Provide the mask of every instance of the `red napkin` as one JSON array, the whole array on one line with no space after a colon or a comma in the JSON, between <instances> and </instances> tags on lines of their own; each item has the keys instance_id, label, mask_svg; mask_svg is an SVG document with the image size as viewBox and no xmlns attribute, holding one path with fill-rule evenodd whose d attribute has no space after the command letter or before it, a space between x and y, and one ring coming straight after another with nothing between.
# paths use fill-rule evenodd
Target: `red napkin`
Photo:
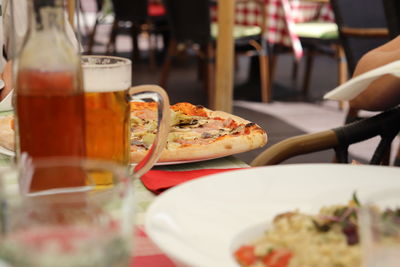
<instances>
[{"instance_id":1,"label":"red napkin","mask_svg":"<svg viewBox=\"0 0 400 267\"><path fill-rule=\"evenodd\" d=\"M155 170L151 170L141 177L142 182L146 188L154 193L158 194L169 188L190 180L192 180L204 176L217 173L229 171L243 169L241 168L229 168L227 169L205 169L186 171L171 171Z\"/></svg>"}]
</instances>

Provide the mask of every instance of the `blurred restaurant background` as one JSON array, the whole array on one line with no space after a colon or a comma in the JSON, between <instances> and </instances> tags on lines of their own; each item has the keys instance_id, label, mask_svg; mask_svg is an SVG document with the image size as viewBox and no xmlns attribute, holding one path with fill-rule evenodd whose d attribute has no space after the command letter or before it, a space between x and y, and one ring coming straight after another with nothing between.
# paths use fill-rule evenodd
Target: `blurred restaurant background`
<instances>
[{"instance_id":1,"label":"blurred restaurant background","mask_svg":"<svg viewBox=\"0 0 400 267\"><path fill-rule=\"evenodd\" d=\"M230 66L233 70L232 113L258 124L267 131L269 139L266 147L240 154L235 156L249 163L264 149L285 139L302 134L316 132L342 126L348 117L348 103L324 100L323 95L350 78L357 62L364 53L383 44L397 35L396 11L400 8L389 8L397 1L377 0L234 0L233 36L234 57ZM230 77L216 77L217 64L225 59L217 58L218 16L223 13L217 6L224 1L198 0L80 0L77 5L74 24L79 26L79 34L84 54L107 54L133 59L133 85L146 84L159 84L168 92L171 103L186 102L213 108L212 98L216 85L229 81ZM365 164L370 159L379 139L373 138L350 147L350 158ZM334 151L323 151L293 158L284 163L332 162ZM398 136L392 145L394 158L399 146ZM362 111L357 114L365 118L375 113Z\"/></svg>"}]
</instances>

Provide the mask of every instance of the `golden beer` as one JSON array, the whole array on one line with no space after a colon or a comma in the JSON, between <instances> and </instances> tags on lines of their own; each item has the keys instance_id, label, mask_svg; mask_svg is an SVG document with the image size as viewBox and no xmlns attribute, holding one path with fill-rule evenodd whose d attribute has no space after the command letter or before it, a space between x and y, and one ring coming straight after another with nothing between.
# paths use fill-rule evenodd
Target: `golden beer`
<instances>
[{"instance_id":1,"label":"golden beer","mask_svg":"<svg viewBox=\"0 0 400 267\"><path fill-rule=\"evenodd\" d=\"M85 98L86 134L86 151L87 157L97 159L110 160L125 165L129 164L129 131L130 111L129 100L127 96L127 91L131 84L131 63L128 59L113 57L91 56L82 56L82 62ZM95 181L97 185L106 185L112 182L105 176L96 176Z\"/></svg>"},{"instance_id":2,"label":"golden beer","mask_svg":"<svg viewBox=\"0 0 400 267\"><path fill-rule=\"evenodd\" d=\"M149 150L149 155L144 158L142 162L138 163L134 171L134 175L140 177L152 167L159 157L166 144L170 122L170 117L169 100L165 91L157 85L144 85L131 87L131 79L132 75L131 66L131 61L125 58L106 56L91 56L82 56L82 63L85 99L86 154L89 158L109 160L125 165L129 164L130 140L129 136L130 130L130 101L136 101L136 99L151 99L157 103L158 110L158 114L161 119L157 121L157 133L154 143L154 149ZM96 175L92 177L98 186L106 186L112 184L111 178L106 175Z\"/></svg>"},{"instance_id":3,"label":"golden beer","mask_svg":"<svg viewBox=\"0 0 400 267\"><path fill-rule=\"evenodd\" d=\"M128 163L129 155L129 128L130 112L129 103L126 99L126 90L121 91L99 92L85 92L86 129L86 136L87 156L91 158L105 159L115 161L124 165Z\"/></svg>"}]
</instances>

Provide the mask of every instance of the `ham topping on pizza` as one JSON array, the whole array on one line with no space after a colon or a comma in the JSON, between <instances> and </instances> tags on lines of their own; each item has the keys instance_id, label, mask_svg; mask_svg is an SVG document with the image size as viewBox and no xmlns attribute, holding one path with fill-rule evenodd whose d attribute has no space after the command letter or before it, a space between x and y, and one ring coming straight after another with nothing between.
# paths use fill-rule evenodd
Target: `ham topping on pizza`
<instances>
[{"instance_id":1,"label":"ham topping on pizza","mask_svg":"<svg viewBox=\"0 0 400 267\"><path fill-rule=\"evenodd\" d=\"M254 123L241 123L231 118L222 118L218 116L213 117L209 115L208 110L201 106L197 106L187 103L179 103L171 106L172 117L171 128L168 138L167 149L174 149L184 147L190 145L201 145L208 144L229 136L247 135L250 134L250 129L264 133L262 129ZM136 150L147 150L151 145L155 137L157 124L156 121L156 103L145 103L131 109L132 111L132 144Z\"/></svg>"}]
</instances>

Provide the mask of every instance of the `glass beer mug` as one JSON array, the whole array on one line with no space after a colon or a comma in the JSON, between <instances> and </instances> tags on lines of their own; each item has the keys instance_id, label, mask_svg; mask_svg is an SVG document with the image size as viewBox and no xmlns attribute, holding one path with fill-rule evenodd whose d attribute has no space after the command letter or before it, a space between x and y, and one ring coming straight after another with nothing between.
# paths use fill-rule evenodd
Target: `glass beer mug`
<instances>
[{"instance_id":1,"label":"glass beer mug","mask_svg":"<svg viewBox=\"0 0 400 267\"><path fill-rule=\"evenodd\" d=\"M157 136L153 144L154 149L149 149L149 155L142 160L143 161L136 166L135 175L140 176L151 168L161 153L166 144L170 119L169 100L167 94L161 87L154 85L146 85L131 87L131 77L132 73L130 60L125 58L106 56L90 56L82 56L82 63L85 98L86 128L86 152L88 157L97 159L110 160L126 165L130 163L130 102L139 98L151 99L157 103L159 117L158 121ZM96 181L96 183L107 183L107 181Z\"/></svg>"}]
</instances>

